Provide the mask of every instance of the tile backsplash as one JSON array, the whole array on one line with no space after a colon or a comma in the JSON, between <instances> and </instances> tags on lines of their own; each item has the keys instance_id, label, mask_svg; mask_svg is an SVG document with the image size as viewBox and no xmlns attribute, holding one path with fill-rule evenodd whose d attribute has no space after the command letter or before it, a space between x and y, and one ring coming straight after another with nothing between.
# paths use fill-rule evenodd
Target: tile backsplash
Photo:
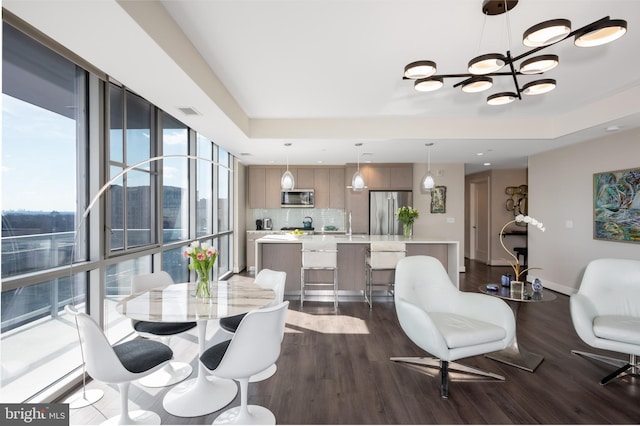
<instances>
[{"instance_id":1,"label":"tile backsplash","mask_svg":"<svg viewBox=\"0 0 640 426\"><path fill-rule=\"evenodd\" d=\"M345 231L345 209L296 208L277 208L275 209L251 209L253 228L255 230L255 222L257 219L270 218L272 221L273 229L278 230L284 227L303 227L303 219L308 216L313 219L313 226L316 231L320 231L325 226L332 226L336 227L338 231Z\"/></svg>"}]
</instances>

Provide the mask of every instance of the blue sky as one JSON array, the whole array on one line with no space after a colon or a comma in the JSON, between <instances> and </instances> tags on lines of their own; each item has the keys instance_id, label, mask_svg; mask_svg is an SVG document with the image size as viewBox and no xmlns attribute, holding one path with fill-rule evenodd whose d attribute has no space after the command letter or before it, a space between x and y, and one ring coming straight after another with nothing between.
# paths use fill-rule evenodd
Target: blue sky
<instances>
[{"instance_id":1,"label":"blue sky","mask_svg":"<svg viewBox=\"0 0 640 426\"><path fill-rule=\"evenodd\" d=\"M75 147L76 133L74 120L24 102L3 94L2 137L2 210L74 211L76 198L75 179L76 168L75 157Z\"/></svg>"}]
</instances>

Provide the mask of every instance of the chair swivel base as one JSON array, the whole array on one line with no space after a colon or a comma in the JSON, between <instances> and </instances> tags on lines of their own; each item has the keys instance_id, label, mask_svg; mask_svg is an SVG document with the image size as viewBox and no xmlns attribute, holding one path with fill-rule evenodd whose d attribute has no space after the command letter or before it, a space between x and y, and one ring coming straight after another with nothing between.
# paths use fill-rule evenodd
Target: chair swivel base
<instances>
[{"instance_id":1,"label":"chair swivel base","mask_svg":"<svg viewBox=\"0 0 640 426\"><path fill-rule=\"evenodd\" d=\"M636 361L635 355L630 355L630 359L629 362L615 358L597 354L574 350L570 351L576 355L586 358L596 360L612 366L618 367L615 371L603 378L600 382L601 385L605 385L617 378L620 378L626 376L640 377L639 370L640 366Z\"/></svg>"},{"instance_id":2,"label":"chair swivel base","mask_svg":"<svg viewBox=\"0 0 640 426\"><path fill-rule=\"evenodd\" d=\"M449 362L448 367L449 371L467 373L499 380L505 380L504 376L471 367L455 362ZM390 361L405 363L422 366L440 369L440 360L436 358L422 357L391 357Z\"/></svg>"},{"instance_id":3,"label":"chair swivel base","mask_svg":"<svg viewBox=\"0 0 640 426\"><path fill-rule=\"evenodd\" d=\"M214 420L213 424L238 424L242 425L259 424L276 425L276 420L275 415L268 409L264 407L256 405L248 405L247 407L248 413L241 413L241 407L240 406L232 408L223 412Z\"/></svg>"},{"instance_id":4,"label":"chair swivel base","mask_svg":"<svg viewBox=\"0 0 640 426\"><path fill-rule=\"evenodd\" d=\"M459 363L442 361L436 358L422 357L390 357L391 361L431 368L435 368L441 370L441 386L440 388L441 398L446 399L448 398L448 371L460 372L475 375L483 377L487 377L498 380L505 380L505 378L497 374L474 368Z\"/></svg>"},{"instance_id":5,"label":"chair swivel base","mask_svg":"<svg viewBox=\"0 0 640 426\"><path fill-rule=\"evenodd\" d=\"M139 384L146 387L155 388L171 386L184 380L191 375L192 371L191 365L185 362L171 361L161 369L149 375L138 380Z\"/></svg>"}]
</instances>

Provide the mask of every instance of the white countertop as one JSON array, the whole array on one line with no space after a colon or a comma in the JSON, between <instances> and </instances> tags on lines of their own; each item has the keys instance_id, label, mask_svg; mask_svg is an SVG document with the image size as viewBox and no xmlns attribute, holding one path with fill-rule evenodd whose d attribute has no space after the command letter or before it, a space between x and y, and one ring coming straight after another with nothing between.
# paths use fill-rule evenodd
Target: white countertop
<instances>
[{"instance_id":1,"label":"white countertop","mask_svg":"<svg viewBox=\"0 0 640 426\"><path fill-rule=\"evenodd\" d=\"M300 243L303 241L320 241L333 240L340 244L367 244L371 242L386 241L402 241L408 244L444 244L457 243L457 241L450 241L438 240L416 237L406 238L401 235L375 235L359 234L350 236L346 235L305 235L297 237L290 234L270 234L256 240L257 243Z\"/></svg>"}]
</instances>

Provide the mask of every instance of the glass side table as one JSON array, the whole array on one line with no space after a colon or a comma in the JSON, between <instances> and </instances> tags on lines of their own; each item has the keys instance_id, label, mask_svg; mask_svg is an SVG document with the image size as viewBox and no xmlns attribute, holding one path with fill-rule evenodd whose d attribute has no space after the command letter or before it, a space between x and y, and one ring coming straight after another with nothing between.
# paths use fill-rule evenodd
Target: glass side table
<instances>
[{"instance_id":1,"label":"glass side table","mask_svg":"<svg viewBox=\"0 0 640 426\"><path fill-rule=\"evenodd\" d=\"M553 301L558 297L552 292L544 289L540 292L533 292L530 282L525 284L522 293L513 296L509 287L502 287L500 283L492 285L497 286L498 290L488 290L486 285L479 287L479 291L485 294L501 298L507 302L513 311L516 324L516 333L510 346L502 350L485 354L486 357L533 373L544 359L542 355L528 351L518 344L517 337L517 330L518 312L522 303L537 303Z\"/></svg>"}]
</instances>

